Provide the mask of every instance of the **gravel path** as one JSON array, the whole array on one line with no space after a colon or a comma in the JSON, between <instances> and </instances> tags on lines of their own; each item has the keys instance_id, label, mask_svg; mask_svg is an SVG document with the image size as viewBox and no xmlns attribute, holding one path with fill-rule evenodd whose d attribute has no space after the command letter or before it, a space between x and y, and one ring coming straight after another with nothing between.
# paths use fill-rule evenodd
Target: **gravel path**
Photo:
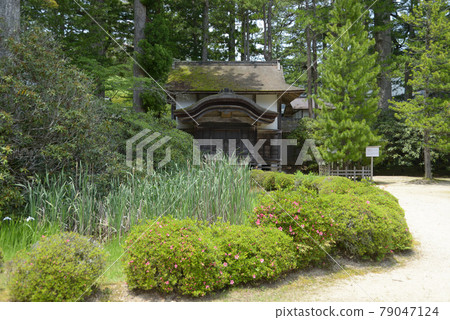
<instances>
[{"instance_id":1,"label":"gravel path","mask_svg":"<svg viewBox=\"0 0 450 320\"><path fill-rule=\"evenodd\" d=\"M324 290L310 292L302 296L302 301L390 301L394 302L403 301L450 301L450 179L443 180L438 183L426 184L415 182L414 178L400 177L376 177L375 181L383 188L398 198L400 205L404 208L408 224L417 244L414 250L414 255L396 267L381 273L370 273L360 276L355 276L350 279L336 281L329 287Z\"/></svg>"}]
</instances>

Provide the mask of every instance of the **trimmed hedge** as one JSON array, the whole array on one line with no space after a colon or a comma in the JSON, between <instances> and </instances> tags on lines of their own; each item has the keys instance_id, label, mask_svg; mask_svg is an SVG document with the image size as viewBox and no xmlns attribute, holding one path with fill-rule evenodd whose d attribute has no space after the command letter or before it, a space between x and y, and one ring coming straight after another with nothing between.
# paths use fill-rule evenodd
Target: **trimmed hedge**
<instances>
[{"instance_id":1,"label":"trimmed hedge","mask_svg":"<svg viewBox=\"0 0 450 320\"><path fill-rule=\"evenodd\" d=\"M150 221L132 229L126 243L127 252L124 258L125 270L128 286L132 289L156 289L162 292L171 292L175 291L185 295L202 296L209 292L221 289L226 287L261 279L274 279L284 272L297 268L293 243L290 238L275 228L253 228L249 226L232 225L225 223L217 223L210 226L202 222L188 219L177 220L168 216L157 221Z\"/></svg>"},{"instance_id":2,"label":"trimmed hedge","mask_svg":"<svg viewBox=\"0 0 450 320\"><path fill-rule=\"evenodd\" d=\"M21 252L12 262L9 267L10 278L8 284L11 297L13 301L76 301L80 298L89 296L93 290L92 286L105 269L106 258L101 246L88 238L71 232L67 232L48 237L43 236L42 240L35 244L29 252Z\"/></svg>"}]
</instances>

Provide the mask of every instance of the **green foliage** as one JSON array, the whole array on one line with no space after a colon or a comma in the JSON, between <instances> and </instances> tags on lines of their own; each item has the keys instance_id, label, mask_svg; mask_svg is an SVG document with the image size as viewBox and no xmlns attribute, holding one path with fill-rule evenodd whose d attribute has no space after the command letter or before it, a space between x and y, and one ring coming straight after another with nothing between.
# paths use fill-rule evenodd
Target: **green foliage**
<instances>
[{"instance_id":1,"label":"green foliage","mask_svg":"<svg viewBox=\"0 0 450 320\"><path fill-rule=\"evenodd\" d=\"M256 170L252 170L251 175L252 181L255 186L264 188L264 189L269 191L271 190L287 188L294 185L295 180L294 176L281 172L268 171Z\"/></svg>"},{"instance_id":2,"label":"green foliage","mask_svg":"<svg viewBox=\"0 0 450 320\"><path fill-rule=\"evenodd\" d=\"M132 18L132 2L116 0L89 1L77 2L70 0L21 0L21 16L23 24L38 25L45 29L50 31L61 46L65 56L70 58L70 63L86 73L94 80L95 94L103 97L106 87L105 83L108 78L117 74L117 67L123 63L128 58L125 52L119 49L111 36L119 43L132 39L132 26L129 22ZM93 21L91 17L100 24L101 28Z\"/></svg>"},{"instance_id":3,"label":"green foliage","mask_svg":"<svg viewBox=\"0 0 450 320\"><path fill-rule=\"evenodd\" d=\"M6 140L12 136L12 119L10 114L0 110L0 220L7 214L10 214L16 211L18 207L22 204L23 198L19 190L15 184L15 180L8 162L8 157L12 152L10 145L6 144Z\"/></svg>"},{"instance_id":4,"label":"green foliage","mask_svg":"<svg viewBox=\"0 0 450 320\"><path fill-rule=\"evenodd\" d=\"M337 249L350 257L377 259L381 259L395 250L404 250L412 247L412 238L404 217L404 211L399 205L397 199L389 193L366 182L354 182L349 179L341 177L331 177L297 174L295 178L296 189L291 188L279 189L262 196L254 210L251 220L256 225L269 225L279 227L293 238L299 249L299 265L322 261L325 256L325 251L320 249L319 245L328 252L331 249Z\"/></svg>"},{"instance_id":5,"label":"green foliage","mask_svg":"<svg viewBox=\"0 0 450 320\"><path fill-rule=\"evenodd\" d=\"M8 286L12 300L17 301L77 301L81 298L88 296L92 293L92 286L105 268L106 257L101 246L93 241L75 233L62 233L49 237L44 237L34 245L30 251L21 253L12 261L9 272L10 276Z\"/></svg>"},{"instance_id":6,"label":"green foliage","mask_svg":"<svg viewBox=\"0 0 450 320\"><path fill-rule=\"evenodd\" d=\"M1 143L11 147L12 152L8 154L8 165L16 181L22 183L35 174L47 171L73 170L79 162L88 163L93 174L107 171L110 167L117 166L118 155L113 152L108 139L108 129L105 125L105 105L91 93L91 81L77 69L68 64L67 60L63 59L60 47L46 32L34 29L22 33L20 43L9 42L9 49L13 54L7 59L0 60L0 107L2 111L2 131L6 115L12 133L1 138L7 138Z\"/></svg>"},{"instance_id":7,"label":"green foliage","mask_svg":"<svg viewBox=\"0 0 450 320\"><path fill-rule=\"evenodd\" d=\"M333 233L335 235L333 215L320 205L313 192L305 188L301 188L295 191L289 190L278 190L262 196L257 206L254 208L252 218L254 226L268 226L277 228L292 237L297 250L297 262L299 266L303 267L320 262L326 257L326 253L330 250L334 242Z\"/></svg>"},{"instance_id":8,"label":"green foliage","mask_svg":"<svg viewBox=\"0 0 450 320\"><path fill-rule=\"evenodd\" d=\"M282 233L273 228L253 228L249 226L238 226L219 222L213 225L209 226L202 222L187 219L177 220L170 217L165 217L156 221L150 221L133 229L130 233L126 243L127 252L124 260L128 286L133 289L156 289L163 292L170 292L174 291L193 296L202 296L209 292L215 291L225 287L262 279L274 279L282 273L295 268L295 256L292 241Z\"/></svg>"},{"instance_id":9,"label":"green foliage","mask_svg":"<svg viewBox=\"0 0 450 320\"><path fill-rule=\"evenodd\" d=\"M425 150L425 166L426 178L431 178L431 169L429 153L429 149L436 149L448 153L450 149L449 128L450 116L449 101L450 79L450 50L448 44L450 40L450 26L448 20L449 9L446 1L441 0L435 1L421 0L410 14L405 16L405 21L415 30L415 36L409 39L407 45L409 50L407 64L412 70L412 77L407 84L413 87L414 97L406 101L394 101L393 109L398 117L405 120L406 126L419 130L423 136L422 145Z\"/></svg>"},{"instance_id":10,"label":"green foliage","mask_svg":"<svg viewBox=\"0 0 450 320\"><path fill-rule=\"evenodd\" d=\"M107 113L109 117L108 125L112 126L109 138L111 145L117 147L116 151L125 156L126 154L126 141L145 129L150 130L148 134L158 133L171 139L163 146L171 148L171 161L165 165L163 169L168 170L174 170L180 167L186 166L193 158L193 139L191 135L185 132L175 128L175 122L166 118L156 119L149 113L136 113L130 108L122 107L116 104L107 109ZM166 155L166 148L158 148L155 152L153 162L157 165Z\"/></svg>"},{"instance_id":11,"label":"green foliage","mask_svg":"<svg viewBox=\"0 0 450 320\"><path fill-rule=\"evenodd\" d=\"M335 3L332 10L328 36L326 42L334 45L325 54L324 61L320 66L322 86L315 101L323 108L318 117L318 128L317 137L320 143L319 149L325 161L345 163L356 162L362 162L366 146L377 144L380 138L373 132L372 127L377 115L378 91L376 79L379 72L379 67L376 63L377 55L370 52L375 41L369 39L364 23L363 4L355 0L342 0Z\"/></svg>"}]
</instances>

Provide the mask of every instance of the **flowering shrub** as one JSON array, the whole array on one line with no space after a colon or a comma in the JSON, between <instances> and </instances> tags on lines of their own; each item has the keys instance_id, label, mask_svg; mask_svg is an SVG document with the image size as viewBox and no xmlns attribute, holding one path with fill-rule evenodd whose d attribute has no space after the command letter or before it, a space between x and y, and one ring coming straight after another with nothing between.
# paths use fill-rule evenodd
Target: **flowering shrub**
<instances>
[{"instance_id":1,"label":"flowering shrub","mask_svg":"<svg viewBox=\"0 0 450 320\"><path fill-rule=\"evenodd\" d=\"M155 221L150 221L145 224L133 228L126 242L127 252L124 258L125 270L128 286L132 289L156 289L163 292L177 291L183 294L195 296L202 296L209 292L253 280L275 278L283 272L296 268L292 239L277 230L264 228L258 229L247 226L239 226L219 223L209 226L205 223L188 219L178 220L168 217Z\"/></svg>"},{"instance_id":2,"label":"flowering shrub","mask_svg":"<svg viewBox=\"0 0 450 320\"><path fill-rule=\"evenodd\" d=\"M254 209L251 221L256 226L268 226L277 228L292 237L296 249L298 266L302 267L322 261L334 243L335 230L336 226L332 215L321 207L320 202L314 192L305 188L300 188L297 190L278 190L262 196L258 204Z\"/></svg>"},{"instance_id":3,"label":"flowering shrub","mask_svg":"<svg viewBox=\"0 0 450 320\"><path fill-rule=\"evenodd\" d=\"M100 245L85 237L74 233L62 233L48 237L43 237L30 251L21 253L14 259L9 267L10 277L8 285L11 297L14 301L75 301L92 293L92 285L103 272L106 261L105 255Z\"/></svg>"},{"instance_id":4,"label":"flowering shrub","mask_svg":"<svg viewBox=\"0 0 450 320\"><path fill-rule=\"evenodd\" d=\"M412 237L406 222L403 210L397 203L395 207L393 202L379 203L380 199L374 200L366 200L366 198L351 193L349 194L332 194L321 196L322 208L331 213L336 223L337 228L335 232L336 248L339 249L347 255L353 257L377 259L381 259L394 251L410 249L412 245Z\"/></svg>"},{"instance_id":5,"label":"flowering shrub","mask_svg":"<svg viewBox=\"0 0 450 320\"><path fill-rule=\"evenodd\" d=\"M305 176L305 179L299 179L300 184L296 190L288 189L274 191L262 197L259 204L255 207L251 221L255 226L266 225L277 226L292 237L299 250L299 266L320 260L326 255L323 249L338 249L350 257L380 259L396 250L403 250L411 248L412 238L404 217L404 212L395 197L385 191L363 182L354 182L348 179L340 177L321 177Z\"/></svg>"}]
</instances>

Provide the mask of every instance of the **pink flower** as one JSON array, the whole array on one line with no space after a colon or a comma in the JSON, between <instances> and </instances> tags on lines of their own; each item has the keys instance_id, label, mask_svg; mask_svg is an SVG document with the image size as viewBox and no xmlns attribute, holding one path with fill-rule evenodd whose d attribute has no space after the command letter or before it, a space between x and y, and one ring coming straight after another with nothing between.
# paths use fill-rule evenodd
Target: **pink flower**
<instances>
[{"instance_id":1,"label":"pink flower","mask_svg":"<svg viewBox=\"0 0 450 320\"><path fill-rule=\"evenodd\" d=\"M210 286L208 285L206 285L206 289L209 289Z\"/></svg>"},{"instance_id":2,"label":"pink flower","mask_svg":"<svg viewBox=\"0 0 450 320\"><path fill-rule=\"evenodd\" d=\"M166 281L165 284L168 285L169 283L169 281Z\"/></svg>"},{"instance_id":3,"label":"pink flower","mask_svg":"<svg viewBox=\"0 0 450 320\"><path fill-rule=\"evenodd\" d=\"M294 217L294 220L298 220L298 216L296 214Z\"/></svg>"},{"instance_id":4,"label":"pink flower","mask_svg":"<svg viewBox=\"0 0 450 320\"><path fill-rule=\"evenodd\" d=\"M320 216L323 218L324 218L324 215Z\"/></svg>"},{"instance_id":5,"label":"pink flower","mask_svg":"<svg viewBox=\"0 0 450 320\"><path fill-rule=\"evenodd\" d=\"M45 235L42 235L42 238L45 238Z\"/></svg>"},{"instance_id":6,"label":"pink flower","mask_svg":"<svg viewBox=\"0 0 450 320\"><path fill-rule=\"evenodd\" d=\"M370 204L370 201L366 201L367 204Z\"/></svg>"},{"instance_id":7,"label":"pink flower","mask_svg":"<svg viewBox=\"0 0 450 320\"><path fill-rule=\"evenodd\" d=\"M301 228L304 228L304 225L302 223Z\"/></svg>"},{"instance_id":8,"label":"pink flower","mask_svg":"<svg viewBox=\"0 0 450 320\"><path fill-rule=\"evenodd\" d=\"M236 260L239 259L239 255L235 255L235 258Z\"/></svg>"},{"instance_id":9,"label":"pink flower","mask_svg":"<svg viewBox=\"0 0 450 320\"><path fill-rule=\"evenodd\" d=\"M258 218L256 221L256 225L260 225L260 220Z\"/></svg>"},{"instance_id":10,"label":"pink flower","mask_svg":"<svg viewBox=\"0 0 450 320\"><path fill-rule=\"evenodd\" d=\"M292 232L292 228L293 227L289 226L289 232Z\"/></svg>"},{"instance_id":11,"label":"pink flower","mask_svg":"<svg viewBox=\"0 0 450 320\"><path fill-rule=\"evenodd\" d=\"M281 231L283 230L282 227L277 228Z\"/></svg>"},{"instance_id":12,"label":"pink flower","mask_svg":"<svg viewBox=\"0 0 450 320\"><path fill-rule=\"evenodd\" d=\"M297 209L299 210L296 212L300 213L301 211L301 209Z\"/></svg>"},{"instance_id":13,"label":"pink flower","mask_svg":"<svg viewBox=\"0 0 450 320\"><path fill-rule=\"evenodd\" d=\"M227 265L227 262L225 262L223 263L224 267L227 267L228 263Z\"/></svg>"},{"instance_id":14,"label":"pink flower","mask_svg":"<svg viewBox=\"0 0 450 320\"><path fill-rule=\"evenodd\" d=\"M204 249L202 249L202 252L204 252Z\"/></svg>"},{"instance_id":15,"label":"pink flower","mask_svg":"<svg viewBox=\"0 0 450 320\"><path fill-rule=\"evenodd\" d=\"M264 261L264 259L260 259L260 262L263 263Z\"/></svg>"},{"instance_id":16,"label":"pink flower","mask_svg":"<svg viewBox=\"0 0 450 320\"><path fill-rule=\"evenodd\" d=\"M173 249L173 245L172 246L171 244L170 249Z\"/></svg>"},{"instance_id":17,"label":"pink flower","mask_svg":"<svg viewBox=\"0 0 450 320\"><path fill-rule=\"evenodd\" d=\"M148 263L145 263L145 265L150 265L150 262L146 262Z\"/></svg>"},{"instance_id":18,"label":"pink flower","mask_svg":"<svg viewBox=\"0 0 450 320\"><path fill-rule=\"evenodd\" d=\"M233 285L234 283L233 279L232 281L231 279L230 284Z\"/></svg>"},{"instance_id":19,"label":"pink flower","mask_svg":"<svg viewBox=\"0 0 450 320\"><path fill-rule=\"evenodd\" d=\"M319 235L322 236L323 234L323 232L320 232Z\"/></svg>"},{"instance_id":20,"label":"pink flower","mask_svg":"<svg viewBox=\"0 0 450 320\"><path fill-rule=\"evenodd\" d=\"M256 278L256 275L254 274L251 276L254 278Z\"/></svg>"},{"instance_id":21,"label":"pink flower","mask_svg":"<svg viewBox=\"0 0 450 320\"><path fill-rule=\"evenodd\" d=\"M173 266L176 268L179 266L176 264Z\"/></svg>"}]
</instances>

